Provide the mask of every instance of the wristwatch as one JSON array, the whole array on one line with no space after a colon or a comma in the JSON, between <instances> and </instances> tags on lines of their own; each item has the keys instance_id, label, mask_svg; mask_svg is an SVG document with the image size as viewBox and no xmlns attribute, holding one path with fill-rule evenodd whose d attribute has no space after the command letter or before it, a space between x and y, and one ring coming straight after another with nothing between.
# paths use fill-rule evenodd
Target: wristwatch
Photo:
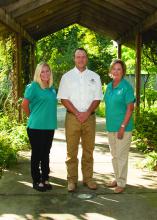
<instances>
[{"instance_id":1,"label":"wristwatch","mask_svg":"<svg viewBox=\"0 0 157 220\"><path fill-rule=\"evenodd\" d=\"M122 126L120 127L125 128L125 125L123 124L120 125Z\"/></svg>"}]
</instances>

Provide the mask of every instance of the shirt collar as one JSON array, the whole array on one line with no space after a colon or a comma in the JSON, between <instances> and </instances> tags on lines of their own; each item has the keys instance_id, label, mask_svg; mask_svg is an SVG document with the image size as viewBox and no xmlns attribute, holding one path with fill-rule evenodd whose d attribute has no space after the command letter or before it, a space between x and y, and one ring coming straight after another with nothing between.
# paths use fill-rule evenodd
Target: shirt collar
<instances>
[{"instance_id":1,"label":"shirt collar","mask_svg":"<svg viewBox=\"0 0 157 220\"><path fill-rule=\"evenodd\" d=\"M124 78L122 78L118 85L115 87L114 88L114 89L121 88L122 84L123 84ZM111 84L112 88L113 88L112 84L113 86L113 80Z\"/></svg>"},{"instance_id":2,"label":"shirt collar","mask_svg":"<svg viewBox=\"0 0 157 220\"><path fill-rule=\"evenodd\" d=\"M84 74L87 72L88 68L86 66L86 69L82 72L81 73L75 65L74 70L77 74L81 74L79 73Z\"/></svg>"}]
</instances>

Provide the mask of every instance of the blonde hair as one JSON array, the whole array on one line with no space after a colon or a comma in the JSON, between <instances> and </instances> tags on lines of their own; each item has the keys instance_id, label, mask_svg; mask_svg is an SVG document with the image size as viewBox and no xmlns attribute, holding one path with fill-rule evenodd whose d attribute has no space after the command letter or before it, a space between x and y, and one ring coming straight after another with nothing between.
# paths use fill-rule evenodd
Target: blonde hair
<instances>
[{"instance_id":1,"label":"blonde hair","mask_svg":"<svg viewBox=\"0 0 157 220\"><path fill-rule=\"evenodd\" d=\"M37 64L37 66L35 70L34 79L35 82L40 83L38 84L42 87L40 88L43 88L43 85L40 75L43 67L46 66L49 68L50 72L50 78L48 86L50 88L52 86L53 82L53 77L52 72L49 65L45 62L39 62L41 63Z\"/></svg>"},{"instance_id":2,"label":"blonde hair","mask_svg":"<svg viewBox=\"0 0 157 220\"><path fill-rule=\"evenodd\" d=\"M111 70L112 72L112 68L113 68L115 64L119 63L121 65L123 72L123 78L125 76L126 72L126 64L124 63L125 62L120 59L116 59L112 61L110 65L109 72L109 76L112 77Z\"/></svg>"}]
</instances>

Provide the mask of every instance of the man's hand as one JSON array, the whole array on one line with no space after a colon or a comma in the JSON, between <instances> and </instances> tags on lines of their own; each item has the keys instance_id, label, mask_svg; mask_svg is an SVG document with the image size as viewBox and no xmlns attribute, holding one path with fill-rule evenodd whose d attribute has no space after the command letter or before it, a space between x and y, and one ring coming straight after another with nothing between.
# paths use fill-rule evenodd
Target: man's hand
<instances>
[{"instance_id":1,"label":"man's hand","mask_svg":"<svg viewBox=\"0 0 157 220\"><path fill-rule=\"evenodd\" d=\"M77 120L82 123L83 123L89 118L90 114L90 112L88 111L84 112L78 112L76 115Z\"/></svg>"}]
</instances>

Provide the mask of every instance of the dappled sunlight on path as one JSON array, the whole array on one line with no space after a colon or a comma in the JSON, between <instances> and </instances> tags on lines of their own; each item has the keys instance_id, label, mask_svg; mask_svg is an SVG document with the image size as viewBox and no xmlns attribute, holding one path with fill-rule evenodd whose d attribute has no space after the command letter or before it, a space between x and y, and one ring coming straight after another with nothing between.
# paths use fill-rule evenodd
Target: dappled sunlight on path
<instances>
[{"instance_id":1,"label":"dappled sunlight on path","mask_svg":"<svg viewBox=\"0 0 157 220\"><path fill-rule=\"evenodd\" d=\"M82 182L81 165L80 167L82 150L80 144L78 157L79 161L79 178L78 187L76 193L67 193L66 167L65 163L66 155L66 147L64 125L65 110L63 107L59 107L58 111L59 127L55 134L50 156L50 167L51 165L50 181L53 186L53 190L42 193L32 189L32 184L30 174L30 151L20 152L18 163L10 170L6 170L0 182L0 200L4 202L0 202L0 219L33 220L50 220L79 220L99 220L103 219L112 220L129 220L136 219L141 220L156 219L157 193L157 172L150 172L147 170L138 169L137 164L143 159L143 155L137 151L134 145L130 148L129 161L128 183L126 191L121 195L115 195L112 189L107 188L105 184L113 178L113 173L111 161L111 156L109 150L107 135L104 130L105 124L105 119L97 117L97 126L96 141L94 155L94 177L99 185L98 190L92 191L83 186Z\"/></svg>"}]
</instances>

